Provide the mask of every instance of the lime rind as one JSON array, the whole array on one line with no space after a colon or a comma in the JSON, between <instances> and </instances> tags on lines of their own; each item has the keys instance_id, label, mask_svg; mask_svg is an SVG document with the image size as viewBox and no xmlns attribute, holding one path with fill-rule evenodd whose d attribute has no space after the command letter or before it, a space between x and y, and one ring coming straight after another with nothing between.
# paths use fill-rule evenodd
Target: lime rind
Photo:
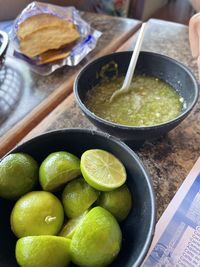
<instances>
[{"instance_id":1,"label":"lime rind","mask_svg":"<svg viewBox=\"0 0 200 267\"><path fill-rule=\"evenodd\" d=\"M27 236L48 235L56 235L60 230L63 224L64 218L64 212L63 207L60 201L56 196L49 192L41 191L32 191L21 197L15 204L12 210L10 218L11 228L13 232L18 238Z\"/></svg>"},{"instance_id":2,"label":"lime rind","mask_svg":"<svg viewBox=\"0 0 200 267\"><path fill-rule=\"evenodd\" d=\"M72 262L80 266L94 267L95 266L108 266L114 259L118 254L120 250L122 238L121 230L116 220L113 215L102 207L95 207L88 212L83 221L78 227L72 238L72 241L70 247Z\"/></svg>"},{"instance_id":3,"label":"lime rind","mask_svg":"<svg viewBox=\"0 0 200 267\"><path fill-rule=\"evenodd\" d=\"M42 235L44 236L30 236L21 238L17 241L16 246L15 252L17 261L20 266L37 267L51 266L52 267L68 267L71 259L70 254L70 248L71 240L62 237L54 236L48 236Z\"/></svg>"},{"instance_id":4,"label":"lime rind","mask_svg":"<svg viewBox=\"0 0 200 267\"><path fill-rule=\"evenodd\" d=\"M12 153L1 160L0 164L0 197L8 199L15 199L25 194L33 189L38 180L38 171L39 167L38 164L33 157L25 153Z\"/></svg>"},{"instance_id":5,"label":"lime rind","mask_svg":"<svg viewBox=\"0 0 200 267\"><path fill-rule=\"evenodd\" d=\"M82 214L76 218L70 219L69 219L59 234L59 236L63 236L63 237L71 239L73 236L77 228L82 222L88 212L88 210L86 211Z\"/></svg>"},{"instance_id":6,"label":"lime rind","mask_svg":"<svg viewBox=\"0 0 200 267\"><path fill-rule=\"evenodd\" d=\"M84 179L84 178L80 177L80 178L75 179L67 184L64 189L62 195L62 201L64 208L65 214L66 214L68 218L75 218L79 216L89 209L92 205L97 199L99 195L99 192L89 185Z\"/></svg>"},{"instance_id":7,"label":"lime rind","mask_svg":"<svg viewBox=\"0 0 200 267\"><path fill-rule=\"evenodd\" d=\"M132 207L132 197L130 192L126 184L125 184L118 188L112 191L106 192L101 192L101 193L97 201L97 205L98 205L104 208L113 214L118 221L120 222L124 220L128 215Z\"/></svg>"},{"instance_id":8,"label":"lime rind","mask_svg":"<svg viewBox=\"0 0 200 267\"><path fill-rule=\"evenodd\" d=\"M58 189L65 184L70 181L78 177L80 174L81 173L80 170L72 170L68 169L67 171L63 171L63 172L58 174L53 178L46 183L45 182L43 183L41 179L41 185L43 188L43 190L52 192Z\"/></svg>"},{"instance_id":9,"label":"lime rind","mask_svg":"<svg viewBox=\"0 0 200 267\"><path fill-rule=\"evenodd\" d=\"M58 151L60 152L54 152L47 156L42 163L39 170L39 179L41 186L44 190L52 192L58 190L61 186L65 184L71 180L77 177L81 174L80 167L80 162L79 158L72 154L68 152L62 151Z\"/></svg>"}]
</instances>

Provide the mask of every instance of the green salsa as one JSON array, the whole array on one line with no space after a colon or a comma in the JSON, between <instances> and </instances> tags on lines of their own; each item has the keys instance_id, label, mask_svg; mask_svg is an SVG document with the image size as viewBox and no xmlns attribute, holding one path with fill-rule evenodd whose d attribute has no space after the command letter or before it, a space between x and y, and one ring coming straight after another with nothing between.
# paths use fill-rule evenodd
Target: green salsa
<instances>
[{"instance_id":1,"label":"green salsa","mask_svg":"<svg viewBox=\"0 0 200 267\"><path fill-rule=\"evenodd\" d=\"M86 106L96 115L108 121L123 125L132 126L150 126L164 123L173 119L179 115L183 107L183 98L168 84L157 78L144 75L135 75L131 84L129 92L119 96L110 103L110 100L112 93L121 88L124 78L125 77L116 77L110 80L104 80L99 84L90 90L88 92L86 98Z\"/></svg>"}]
</instances>

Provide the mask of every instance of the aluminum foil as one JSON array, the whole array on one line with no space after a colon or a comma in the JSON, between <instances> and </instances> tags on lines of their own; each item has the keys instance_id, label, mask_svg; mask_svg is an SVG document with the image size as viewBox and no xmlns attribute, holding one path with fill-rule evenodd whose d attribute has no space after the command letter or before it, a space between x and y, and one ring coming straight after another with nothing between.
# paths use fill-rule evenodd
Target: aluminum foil
<instances>
[{"instance_id":1,"label":"aluminum foil","mask_svg":"<svg viewBox=\"0 0 200 267\"><path fill-rule=\"evenodd\" d=\"M13 47L13 56L18 58L27 62L32 70L42 75L48 75L57 69L65 65L70 66L75 66L91 51L95 48L98 40L102 33L100 31L96 30L90 26L87 22L82 19L78 11L75 7L63 7L44 3L38 2L32 2L23 10L15 20L12 28L9 34L10 40ZM74 47L72 49L67 57L63 59L50 63L41 65L37 65L37 58L33 60L27 57L21 53L17 36L17 32L19 25L29 17L35 15L45 13L57 16L65 20L72 22L76 27L79 32L81 37Z\"/></svg>"}]
</instances>

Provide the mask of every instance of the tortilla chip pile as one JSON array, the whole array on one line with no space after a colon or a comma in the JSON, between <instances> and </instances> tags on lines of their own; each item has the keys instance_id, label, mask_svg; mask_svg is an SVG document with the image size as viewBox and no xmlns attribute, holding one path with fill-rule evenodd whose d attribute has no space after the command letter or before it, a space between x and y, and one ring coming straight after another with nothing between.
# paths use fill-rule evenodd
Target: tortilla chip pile
<instances>
[{"instance_id":1,"label":"tortilla chip pile","mask_svg":"<svg viewBox=\"0 0 200 267\"><path fill-rule=\"evenodd\" d=\"M39 60L38 64L43 64L64 58L69 54L71 49L76 41L80 36L79 32L76 30L75 25L71 22L67 21L55 16L48 14L38 14L30 17L20 24L17 32L17 36L20 44L20 49L22 53L32 59L38 56Z\"/></svg>"}]
</instances>

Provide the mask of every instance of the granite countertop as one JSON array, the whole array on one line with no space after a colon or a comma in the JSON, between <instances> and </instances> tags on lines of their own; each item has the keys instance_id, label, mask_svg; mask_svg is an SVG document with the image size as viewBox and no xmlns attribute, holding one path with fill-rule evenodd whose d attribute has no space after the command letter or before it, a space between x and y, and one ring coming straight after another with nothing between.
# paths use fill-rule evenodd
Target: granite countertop
<instances>
[{"instance_id":1,"label":"granite countertop","mask_svg":"<svg viewBox=\"0 0 200 267\"><path fill-rule=\"evenodd\" d=\"M152 178L157 200L157 219L161 215L200 155L200 105L199 101L191 113L181 124L166 135L155 141L148 141L135 152L138 154ZM189 47L188 38L188 28L184 25L158 20L149 20L148 27L146 32L142 50L154 51L175 58L187 66L194 74L197 78L197 71L196 62L192 59ZM25 139L28 139L43 132L58 129L75 127L96 129L81 112L74 100L73 94L61 104L33 130ZM133 50L135 37L134 37L122 46L120 50Z\"/></svg>"},{"instance_id":2,"label":"granite countertop","mask_svg":"<svg viewBox=\"0 0 200 267\"><path fill-rule=\"evenodd\" d=\"M176 192L196 161L200 155L200 99L188 117L177 127L162 138L154 142L148 142L137 151L138 154L144 163L152 177L157 199L158 219ZM192 58L189 45L188 34L188 27L180 24L152 19L148 23L148 27L145 36L142 50L155 52L169 56L179 61L188 67L198 80L198 75L196 61ZM135 44L132 40L126 43L122 49L131 50Z\"/></svg>"}]
</instances>

